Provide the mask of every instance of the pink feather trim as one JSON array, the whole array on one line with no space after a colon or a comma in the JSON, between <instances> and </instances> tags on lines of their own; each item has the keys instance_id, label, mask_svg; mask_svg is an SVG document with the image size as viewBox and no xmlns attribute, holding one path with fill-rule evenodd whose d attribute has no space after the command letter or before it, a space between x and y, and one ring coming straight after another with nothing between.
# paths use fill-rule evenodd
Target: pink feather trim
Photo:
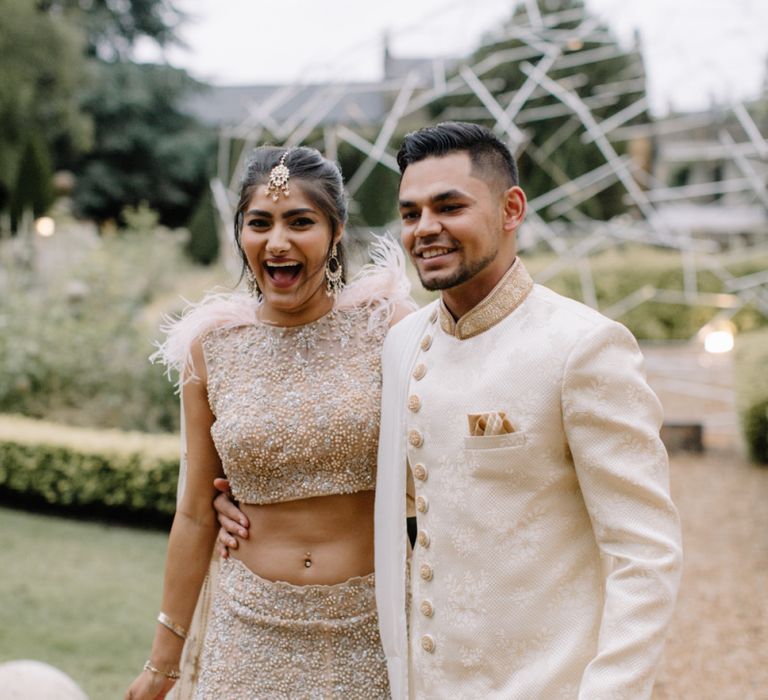
<instances>
[{"instance_id":1,"label":"pink feather trim","mask_svg":"<svg viewBox=\"0 0 768 700\"><path fill-rule=\"evenodd\" d=\"M174 372L178 375L177 388L194 377L191 352L194 342L214 328L231 328L256 323L259 303L257 299L244 292L219 291L208 293L200 303L189 303L180 317L165 316L160 327L165 336L165 340L156 344L157 349L149 358L151 362L165 364L168 377L172 380ZM364 266L344 288L337 299L337 308L365 307L371 309L368 328L372 329L381 323L388 322L398 304L406 304L415 309L416 305L409 297L411 285L406 273L405 257L399 245L389 237L376 237L370 248L371 263Z\"/></svg>"}]
</instances>

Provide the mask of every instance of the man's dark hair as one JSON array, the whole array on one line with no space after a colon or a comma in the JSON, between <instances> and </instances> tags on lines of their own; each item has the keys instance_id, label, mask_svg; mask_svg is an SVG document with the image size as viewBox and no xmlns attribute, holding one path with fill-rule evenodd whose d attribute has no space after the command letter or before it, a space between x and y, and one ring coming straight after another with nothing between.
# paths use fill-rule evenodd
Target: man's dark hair
<instances>
[{"instance_id":1,"label":"man's dark hair","mask_svg":"<svg viewBox=\"0 0 768 700\"><path fill-rule=\"evenodd\" d=\"M467 152L471 161L473 174L491 184L504 189L518 185L518 169L514 158L509 149L492 131L480 125L466 122L445 122L432 126L423 128L406 135L396 157L401 176L409 165L430 157L440 157L456 152Z\"/></svg>"}]
</instances>

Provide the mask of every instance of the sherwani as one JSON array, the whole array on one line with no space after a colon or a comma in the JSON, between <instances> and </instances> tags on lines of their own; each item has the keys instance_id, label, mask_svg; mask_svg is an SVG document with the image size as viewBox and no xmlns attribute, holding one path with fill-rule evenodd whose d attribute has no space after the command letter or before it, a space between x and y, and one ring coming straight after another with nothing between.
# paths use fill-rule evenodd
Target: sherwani
<instances>
[{"instance_id":1,"label":"sherwani","mask_svg":"<svg viewBox=\"0 0 768 700\"><path fill-rule=\"evenodd\" d=\"M682 571L679 517L669 495L667 455L658 435L662 417L659 401L646 383L637 342L625 327L576 302L533 283L519 259L488 297L456 322L440 300L402 320L389 333L383 352L383 403L375 516L377 592L381 630L394 698L498 698L528 700L649 698ZM499 435L470 436L468 416L502 411L511 425ZM414 487L419 536L412 553L405 532L406 461Z\"/></svg>"}]
</instances>

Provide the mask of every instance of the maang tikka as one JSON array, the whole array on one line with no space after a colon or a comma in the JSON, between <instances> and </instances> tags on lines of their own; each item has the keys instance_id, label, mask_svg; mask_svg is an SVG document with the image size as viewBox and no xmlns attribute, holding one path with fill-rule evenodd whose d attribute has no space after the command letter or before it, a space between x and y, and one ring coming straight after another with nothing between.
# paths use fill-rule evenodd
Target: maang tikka
<instances>
[{"instance_id":1,"label":"maang tikka","mask_svg":"<svg viewBox=\"0 0 768 700\"><path fill-rule=\"evenodd\" d=\"M271 196L273 201L277 202L281 193L284 197L288 198L290 194L288 184L290 176L290 172L285 162L290 150L290 149L283 154L277 165L274 166L270 172L268 183L268 192Z\"/></svg>"}]
</instances>

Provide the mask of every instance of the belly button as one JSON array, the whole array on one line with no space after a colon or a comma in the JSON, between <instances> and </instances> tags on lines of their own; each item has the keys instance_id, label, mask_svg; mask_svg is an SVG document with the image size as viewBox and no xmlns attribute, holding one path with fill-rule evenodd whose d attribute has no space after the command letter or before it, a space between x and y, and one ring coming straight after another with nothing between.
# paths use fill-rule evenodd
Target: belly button
<instances>
[{"instance_id":1,"label":"belly button","mask_svg":"<svg viewBox=\"0 0 768 700\"><path fill-rule=\"evenodd\" d=\"M312 565L311 553L310 552L306 552L305 554L304 565L306 568L310 568Z\"/></svg>"}]
</instances>

